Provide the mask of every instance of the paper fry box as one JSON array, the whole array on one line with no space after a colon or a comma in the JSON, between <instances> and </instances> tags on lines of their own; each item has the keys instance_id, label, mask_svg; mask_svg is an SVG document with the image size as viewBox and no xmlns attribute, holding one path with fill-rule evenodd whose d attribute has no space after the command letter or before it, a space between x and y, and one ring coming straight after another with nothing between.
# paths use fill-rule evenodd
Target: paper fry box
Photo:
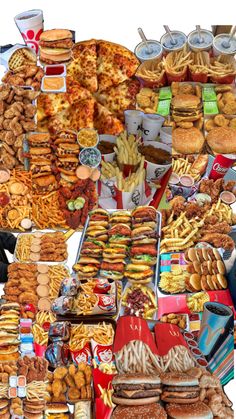
<instances>
[{"instance_id":1,"label":"paper fry box","mask_svg":"<svg viewBox=\"0 0 236 419\"><path fill-rule=\"evenodd\" d=\"M115 196L115 188L114 188L116 177L113 177L113 178L101 180L98 181L98 194L100 197L101 198L110 198Z\"/></svg>"},{"instance_id":2,"label":"paper fry box","mask_svg":"<svg viewBox=\"0 0 236 419\"><path fill-rule=\"evenodd\" d=\"M93 371L93 381L94 387L95 397L100 397L101 393L100 388L99 390L98 384L100 384L102 388L108 389L111 388L111 384L112 380L115 375L116 374L107 374L103 372L97 368L94 368Z\"/></svg>"},{"instance_id":3,"label":"paper fry box","mask_svg":"<svg viewBox=\"0 0 236 419\"><path fill-rule=\"evenodd\" d=\"M101 398L96 398L95 403L96 419L110 419L112 414L113 408L111 408L108 406L106 406Z\"/></svg>"},{"instance_id":4,"label":"paper fry box","mask_svg":"<svg viewBox=\"0 0 236 419\"><path fill-rule=\"evenodd\" d=\"M35 355L40 357L44 357L46 349L47 349L47 345L41 345L35 342L34 345L34 349Z\"/></svg>"},{"instance_id":5,"label":"paper fry box","mask_svg":"<svg viewBox=\"0 0 236 419\"><path fill-rule=\"evenodd\" d=\"M113 350L112 346L114 346L111 344L105 345L97 342L93 339L91 339L91 342L93 357L95 361L98 365L102 363L115 363L114 358Z\"/></svg>"},{"instance_id":6,"label":"paper fry box","mask_svg":"<svg viewBox=\"0 0 236 419\"><path fill-rule=\"evenodd\" d=\"M75 351L70 350L71 356L73 361L76 365L81 363L83 362L91 366L92 364L92 355L91 348L89 342L87 342L83 348L79 350L75 350Z\"/></svg>"},{"instance_id":7,"label":"paper fry box","mask_svg":"<svg viewBox=\"0 0 236 419\"><path fill-rule=\"evenodd\" d=\"M146 202L147 198L151 196L151 190L147 182L143 182L139 185L131 192L124 192L118 189L116 185L115 186L115 194L114 199L116 200L117 204L117 209L134 209L135 207L143 204L143 202Z\"/></svg>"},{"instance_id":8,"label":"paper fry box","mask_svg":"<svg viewBox=\"0 0 236 419\"><path fill-rule=\"evenodd\" d=\"M131 341L135 340L139 340L148 345L153 353L158 354L157 348L146 320L133 316L123 316L118 319L113 349L114 353L118 352L126 345Z\"/></svg>"},{"instance_id":9,"label":"paper fry box","mask_svg":"<svg viewBox=\"0 0 236 419\"><path fill-rule=\"evenodd\" d=\"M166 298L159 298L158 301L158 319L160 319L164 314L173 313L184 313L189 314L191 313L187 306L186 301L186 295L184 294L179 294L179 295L164 297Z\"/></svg>"},{"instance_id":10,"label":"paper fry box","mask_svg":"<svg viewBox=\"0 0 236 419\"><path fill-rule=\"evenodd\" d=\"M101 294L96 294L97 299L97 303L96 304L93 308L91 315L92 315L103 314L101 315L111 314L116 312L116 299L115 295Z\"/></svg>"},{"instance_id":11,"label":"paper fry box","mask_svg":"<svg viewBox=\"0 0 236 419\"><path fill-rule=\"evenodd\" d=\"M165 323L157 323L154 328L155 336L156 343L158 352L159 355L162 356L166 355L172 347L180 345L184 346L188 349L188 346L181 332L179 327L177 325Z\"/></svg>"}]
</instances>

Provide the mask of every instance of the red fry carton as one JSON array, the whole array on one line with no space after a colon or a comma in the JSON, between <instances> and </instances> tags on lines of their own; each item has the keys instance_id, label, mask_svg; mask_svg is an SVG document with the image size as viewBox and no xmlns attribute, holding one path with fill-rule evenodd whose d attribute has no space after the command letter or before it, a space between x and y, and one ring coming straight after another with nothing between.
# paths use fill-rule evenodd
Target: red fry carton
<instances>
[{"instance_id":1,"label":"red fry carton","mask_svg":"<svg viewBox=\"0 0 236 419\"><path fill-rule=\"evenodd\" d=\"M94 306L91 314L93 315L102 314L102 315L111 314L116 312L116 297L115 295L103 294L96 294L97 298L97 302L95 306Z\"/></svg>"},{"instance_id":2,"label":"red fry carton","mask_svg":"<svg viewBox=\"0 0 236 419\"><path fill-rule=\"evenodd\" d=\"M166 355L172 347L180 345L184 346L188 349L188 346L181 332L179 327L177 325L166 323L157 323L154 328L155 336L156 343L158 352L159 355L162 356Z\"/></svg>"},{"instance_id":3,"label":"red fry carton","mask_svg":"<svg viewBox=\"0 0 236 419\"><path fill-rule=\"evenodd\" d=\"M160 319L164 314L173 313L185 313L190 314L190 311L187 306L186 301L186 295L184 294L178 294L180 295L171 296L160 298L158 300L158 319Z\"/></svg>"},{"instance_id":4,"label":"red fry carton","mask_svg":"<svg viewBox=\"0 0 236 419\"><path fill-rule=\"evenodd\" d=\"M103 372L97 368L94 368L93 371L93 381L94 387L95 397L100 397L101 393L100 388L99 390L98 384L104 389L110 389L111 387L112 380L115 375L116 374L107 374Z\"/></svg>"},{"instance_id":5,"label":"red fry carton","mask_svg":"<svg viewBox=\"0 0 236 419\"><path fill-rule=\"evenodd\" d=\"M34 349L35 355L40 357L44 357L46 349L47 349L47 345L41 345L35 342L34 343Z\"/></svg>"},{"instance_id":6,"label":"red fry carton","mask_svg":"<svg viewBox=\"0 0 236 419\"><path fill-rule=\"evenodd\" d=\"M88 341L83 348L78 350L73 350L75 351L70 350L71 355L72 359L75 364L79 364L83 362L91 366L92 364L92 356L90 344Z\"/></svg>"},{"instance_id":7,"label":"red fry carton","mask_svg":"<svg viewBox=\"0 0 236 419\"><path fill-rule=\"evenodd\" d=\"M151 333L148 327L148 324L146 320L135 316L123 316L118 319L113 350L114 353L118 352L126 345L131 341L135 340L139 340L148 345L153 353L158 354L157 348Z\"/></svg>"},{"instance_id":8,"label":"red fry carton","mask_svg":"<svg viewBox=\"0 0 236 419\"><path fill-rule=\"evenodd\" d=\"M96 414L95 418L98 419L110 419L112 414L113 408L106 406L101 398L96 398L95 403L95 408Z\"/></svg>"}]
</instances>

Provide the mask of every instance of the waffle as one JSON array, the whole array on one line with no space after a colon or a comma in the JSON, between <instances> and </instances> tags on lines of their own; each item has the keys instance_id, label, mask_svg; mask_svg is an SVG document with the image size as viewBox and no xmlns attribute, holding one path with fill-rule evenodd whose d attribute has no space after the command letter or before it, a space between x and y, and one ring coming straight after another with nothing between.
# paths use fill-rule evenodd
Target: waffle
<instances>
[{"instance_id":1,"label":"waffle","mask_svg":"<svg viewBox=\"0 0 236 419\"><path fill-rule=\"evenodd\" d=\"M36 63L36 58L32 52L29 49L23 48L19 49L18 49L13 53L8 62L9 69L11 70L15 70L22 66L27 64L31 64Z\"/></svg>"}]
</instances>

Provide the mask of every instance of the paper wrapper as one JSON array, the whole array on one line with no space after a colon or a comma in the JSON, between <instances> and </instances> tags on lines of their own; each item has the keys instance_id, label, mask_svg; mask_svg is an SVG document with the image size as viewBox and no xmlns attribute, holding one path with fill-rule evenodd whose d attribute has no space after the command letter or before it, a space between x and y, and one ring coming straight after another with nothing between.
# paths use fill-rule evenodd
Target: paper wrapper
<instances>
[{"instance_id":1,"label":"paper wrapper","mask_svg":"<svg viewBox=\"0 0 236 419\"><path fill-rule=\"evenodd\" d=\"M115 375L116 374L107 374L103 372L97 368L94 368L93 371L93 381L94 387L95 397L100 397L101 393L100 388L99 390L98 384L100 384L102 388L108 389L111 388L111 384L112 380Z\"/></svg>"},{"instance_id":2,"label":"paper wrapper","mask_svg":"<svg viewBox=\"0 0 236 419\"><path fill-rule=\"evenodd\" d=\"M99 365L102 363L111 363L115 364L114 356L113 351L112 344L108 345L101 344L97 342L93 339L91 339L91 344L93 357L97 365Z\"/></svg>"},{"instance_id":3,"label":"paper wrapper","mask_svg":"<svg viewBox=\"0 0 236 419\"><path fill-rule=\"evenodd\" d=\"M100 314L104 315L111 314L116 312L116 299L115 295L101 294L95 294L97 298L97 302L95 306L93 308L91 315L96 315Z\"/></svg>"},{"instance_id":4,"label":"paper wrapper","mask_svg":"<svg viewBox=\"0 0 236 419\"><path fill-rule=\"evenodd\" d=\"M170 188L173 196L177 195L181 195L182 196L186 199L193 195L197 192L199 185L198 183L190 187L187 187L179 185L171 185Z\"/></svg>"},{"instance_id":5,"label":"paper wrapper","mask_svg":"<svg viewBox=\"0 0 236 419\"><path fill-rule=\"evenodd\" d=\"M91 347L89 343L87 342L83 348L79 350L75 350L75 351L70 350L71 355L73 362L77 365L83 362L91 366L92 364L92 356Z\"/></svg>"},{"instance_id":6,"label":"paper wrapper","mask_svg":"<svg viewBox=\"0 0 236 419\"><path fill-rule=\"evenodd\" d=\"M99 180L98 183L98 194L100 197L101 198L110 198L115 196L115 185L116 177L114 177L112 178L103 180Z\"/></svg>"},{"instance_id":7,"label":"paper wrapper","mask_svg":"<svg viewBox=\"0 0 236 419\"><path fill-rule=\"evenodd\" d=\"M188 346L181 332L179 327L177 325L166 323L157 323L154 329L157 348L159 356L163 356L167 354L172 347L180 345L185 346L188 350Z\"/></svg>"},{"instance_id":8,"label":"paper wrapper","mask_svg":"<svg viewBox=\"0 0 236 419\"><path fill-rule=\"evenodd\" d=\"M135 340L139 340L148 345L153 353L158 354L157 348L149 328L148 329L148 324L146 320L133 316L123 316L118 319L113 350L114 353L118 352L126 345L131 341Z\"/></svg>"},{"instance_id":9,"label":"paper wrapper","mask_svg":"<svg viewBox=\"0 0 236 419\"><path fill-rule=\"evenodd\" d=\"M139 185L131 192L124 192L120 190L119 191L116 185L115 188L115 199L117 203L117 209L133 209L137 206L142 205L143 201L143 200L147 200L151 195L152 194L151 189L146 181L144 181Z\"/></svg>"},{"instance_id":10,"label":"paper wrapper","mask_svg":"<svg viewBox=\"0 0 236 419\"><path fill-rule=\"evenodd\" d=\"M41 345L37 343L35 343L33 344L34 348L34 351L36 356L44 358L45 356L45 352L47 348L47 345Z\"/></svg>"},{"instance_id":11,"label":"paper wrapper","mask_svg":"<svg viewBox=\"0 0 236 419\"><path fill-rule=\"evenodd\" d=\"M98 398L96 398L95 403L96 419L110 419L112 414L113 408L111 408L105 405L102 399Z\"/></svg>"}]
</instances>

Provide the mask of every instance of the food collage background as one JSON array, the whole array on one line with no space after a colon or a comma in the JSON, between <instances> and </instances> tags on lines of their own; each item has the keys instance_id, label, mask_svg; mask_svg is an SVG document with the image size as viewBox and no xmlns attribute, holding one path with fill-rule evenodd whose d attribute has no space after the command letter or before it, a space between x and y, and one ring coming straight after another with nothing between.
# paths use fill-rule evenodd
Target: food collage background
<instances>
[{"instance_id":1,"label":"food collage background","mask_svg":"<svg viewBox=\"0 0 236 419\"><path fill-rule=\"evenodd\" d=\"M202 359L203 368L205 358L191 347L190 323L200 326L199 313L204 303L215 298L223 304L232 305L228 273L218 251L195 251L190 254L188 250L201 240L232 254L235 245L229 234L234 224L234 207L219 198L223 192L235 195L234 170L228 169L225 183L200 179L209 173L213 159L209 161L204 153L199 157L187 156L182 148L176 150L172 162L175 174L184 181L194 180L193 184L168 183L169 177L165 176L170 166L169 144L157 153L158 162L149 160L154 150L142 149L132 134L121 134L115 152L118 165L111 164L103 152L108 146L104 137L101 150L104 159L101 168L101 180L97 167L87 168L91 164L91 154L85 164L87 170L78 170L78 153L84 146L82 133L79 151L75 134L64 130L71 129L77 131L82 127L96 128L100 134L116 135L124 130L124 110L136 107L143 113L152 113L166 97L160 100L157 87L141 90L133 76L120 83L123 89L117 89L117 81L103 88L99 98L93 95L93 87L81 88L81 79L83 85L91 81L90 77L82 79L77 67L70 64L67 78L68 106L57 99L61 93L48 95L48 101L29 90L23 91L18 87L5 90L9 121L23 113L22 121L11 125L11 135L3 134L3 163L12 172L9 184L1 190L4 205L5 194L10 195L10 205L1 215L3 231L27 230L31 219L38 229L81 228L97 201L102 208L130 208L130 212L111 215L102 210L92 213L81 243L76 239L77 256L73 258L75 279L70 279L71 263L71 249L72 237L81 237L79 233L44 235L37 232L31 236L23 235L18 239L15 256L20 263L9 265L8 283L3 287L7 303L20 302L21 311L18 315L18 307L2 306L1 316L3 321L9 316L20 332L21 341L15 342L16 334L5 328L10 335L8 347L17 346L26 357L15 362L14 354L7 368L4 361L2 368L3 397L2 414L15 417L42 418L42 409L46 418L91 417L90 408L99 417L117 417L121 414L127 415L125 398L137 415L137 406L125 394L130 388L124 384L121 402L119 391L121 384L114 381L115 363L119 374L144 374L142 389L149 374L159 375L165 370L167 376L154 384L156 398L140 408L152 415L179 414L171 411L173 403L164 393L170 391L168 377L172 372L190 370L194 377L193 386L200 385L196 401L208 406L215 418L220 413L231 415L231 404L222 391L218 377L193 370L197 359ZM163 90L164 95L172 94L170 113L177 119L177 128L194 133L194 129L198 131L196 141L200 149L191 151L197 154L205 144L205 138L215 127L235 129L232 107L229 112L226 105L234 106L234 89L225 88L214 92L220 115L204 119L204 131L202 124L203 91L188 84L173 84L170 90ZM184 340L165 344L166 357L159 353L161 328L152 326L155 337L146 330L146 319L142 324L142 337L134 336L136 351L130 342L126 341L124 331L119 323L115 326L102 315L101 305L112 315L131 314L130 327L136 322L129 293L133 290L135 299L140 293L139 318L161 320L158 324L173 328L178 327L185 330ZM128 359L128 369L124 366L125 346L143 360L142 367L132 365L132 359ZM193 105L185 105L183 110L173 98L182 94L192 95L199 99ZM29 135L33 130L34 111L32 102L36 99L38 131L44 132L49 128L51 135ZM162 223L157 212L140 208L135 215L135 208L151 202L162 212ZM147 161L166 168L155 172L156 181L148 182L145 174L149 169L151 178L154 170ZM184 294L182 312L175 311L176 293ZM191 188L190 196L198 193L212 197L210 206L207 197L200 196L198 201L186 203ZM31 165L33 176L15 169L15 164ZM135 175L125 178L121 174L131 169L125 165L136 166ZM41 83L41 71L32 70L33 82ZM124 348L112 347L115 338L124 339ZM230 154L233 137L228 150L216 148L215 154ZM84 141L96 141L97 137L85 131ZM50 329L48 325L56 320L56 315L65 320ZM88 328L85 318L98 315L95 327L92 319ZM14 73L4 76L7 83L14 83ZM116 286L125 277L128 281L123 290ZM97 353L107 345L105 358L101 359ZM68 362L62 361L65 351L69 346ZM158 78L163 70L155 66L153 70ZM26 132L27 141L21 154L22 139ZM80 46L74 62L80 65ZM8 383L17 391L9 396ZM167 117L167 128L172 127L173 119ZM7 345L1 345L3 362ZM215 370L215 362L206 358L208 364ZM18 383L10 382L11 376L18 376ZM165 198L169 200L175 196L171 209ZM178 361L171 366L170 359L173 355ZM219 146L218 139L213 139L213 148ZM104 384L99 375L99 371L106 376ZM45 348L49 365L49 373L45 361ZM203 396L210 388L215 390L211 394ZM215 411L213 405L214 396L218 404ZM161 399L166 410L156 403ZM232 359L229 359L229 368L232 374ZM149 348L153 348L155 356L151 357ZM163 190L167 185L166 196L162 197ZM14 142L14 155L9 151ZM190 293L199 293L195 300ZM35 314L30 304L38 308ZM113 376L114 382L113 391L110 384ZM17 353L8 349L7 355ZM29 361L34 350L36 357ZM187 364L181 366L183 356ZM234 73L229 64L228 73ZM102 281L93 281L98 275ZM191 354L188 360L186 347ZM163 235L159 241L160 227ZM156 265L156 255L161 254ZM165 267L176 265L173 270ZM149 308L142 308L146 301ZM155 276L158 268L161 276ZM147 394L136 398L148 398ZM157 318L157 295L159 313ZM186 251L184 260L180 256ZM228 352L232 351L229 341ZM58 170L52 170L54 163ZM83 280L78 286L78 278ZM21 382L19 376L26 377ZM147 339L143 340L146 331Z\"/></svg>"}]
</instances>

